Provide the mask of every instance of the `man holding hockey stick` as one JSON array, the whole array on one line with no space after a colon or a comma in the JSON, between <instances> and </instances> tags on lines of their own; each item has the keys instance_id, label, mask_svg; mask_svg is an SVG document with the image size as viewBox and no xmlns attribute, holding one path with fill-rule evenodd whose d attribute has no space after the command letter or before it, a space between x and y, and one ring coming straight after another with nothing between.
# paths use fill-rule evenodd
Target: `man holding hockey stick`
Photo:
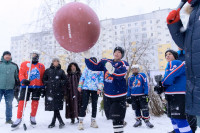
<instances>
[{"instance_id":1,"label":"man holding hockey stick","mask_svg":"<svg viewBox=\"0 0 200 133\"><path fill-rule=\"evenodd\" d=\"M19 78L21 83L21 87L22 89L20 93L19 100L17 115L17 120L13 123L11 127L15 129L16 128L21 124L23 115L24 113L24 107L26 104L26 102L24 103L26 97L26 101L28 101L30 96L30 93L32 93L32 97L30 120L31 125L34 126L36 125L35 117L36 115L40 96L44 87L42 82L43 74L44 76L45 67L43 64L39 63L39 52L37 51L33 51L31 54L31 60L33 61L26 61L22 63L19 72ZM26 127L24 127L25 129L26 131Z\"/></svg>"}]
</instances>

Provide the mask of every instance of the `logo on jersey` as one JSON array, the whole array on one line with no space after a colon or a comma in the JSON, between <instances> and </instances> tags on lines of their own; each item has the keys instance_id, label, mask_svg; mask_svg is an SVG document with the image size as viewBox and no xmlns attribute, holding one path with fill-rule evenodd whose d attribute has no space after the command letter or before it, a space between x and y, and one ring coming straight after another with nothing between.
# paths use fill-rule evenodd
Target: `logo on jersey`
<instances>
[{"instance_id":1,"label":"logo on jersey","mask_svg":"<svg viewBox=\"0 0 200 133\"><path fill-rule=\"evenodd\" d=\"M30 79L31 81L35 79L40 79L40 73L38 69L36 68L35 68L31 70L30 75Z\"/></svg>"},{"instance_id":2,"label":"logo on jersey","mask_svg":"<svg viewBox=\"0 0 200 133\"><path fill-rule=\"evenodd\" d=\"M111 77L111 73L110 75L108 71L105 73L105 82L112 83L113 81L113 77Z\"/></svg>"},{"instance_id":3,"label":"logo on jersey","mask_svg":"<svg viewBox=\"0 0 200 133\"><path fill-rule=\"evenodd\" d=\"M140 87L141 85L141 84L140 80L136 79L133 83L133 85L132 83L133 87Z\"/></svg>"}]
</instances>

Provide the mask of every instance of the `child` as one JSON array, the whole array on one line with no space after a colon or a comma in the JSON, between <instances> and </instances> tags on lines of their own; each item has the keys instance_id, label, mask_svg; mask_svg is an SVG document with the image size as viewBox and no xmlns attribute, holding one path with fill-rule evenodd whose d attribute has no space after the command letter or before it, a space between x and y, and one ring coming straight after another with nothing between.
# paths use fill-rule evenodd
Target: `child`
<instances>
[{"instance_id":1,"label":"child","mask_svg":"<svg viewBox=\"0 0 200 133\"><path fill-rule=\"evenodd\" d=\"M162 84L165 88L165 95L167 102L167 113L169 118L170 118L174 128L174 131L177 133L192 133L192 131L186 119L185 108L185 100L186 82L185 67L185 63L178 60L177 61L178 55L178 53L172 50L167 50L165 53L165 57L168 62L167 66L165 70L165 74L163 80L162 79Z\"/></svg>"},{"instance_id":2,"label":"child","mask_svg":"<svg viewBox=\"0 0 200 133\"><path fill-rule=\"evenodd\" d=\"M149 121L150 117L149 116L148 99L148 82L145 74L143 73L139 73L139 66L137 65L133 65L132 68L133 74L128 80L128 92L127 96L131 98L131 102L133 110L135 110L136 118L136 123L132 126L137 127L138 127L142 125L141 117L143 119L146 124L149 128L153 128L154 127ZM141 114L142 111L142 116Z\"/></svg>"}]
</instances>

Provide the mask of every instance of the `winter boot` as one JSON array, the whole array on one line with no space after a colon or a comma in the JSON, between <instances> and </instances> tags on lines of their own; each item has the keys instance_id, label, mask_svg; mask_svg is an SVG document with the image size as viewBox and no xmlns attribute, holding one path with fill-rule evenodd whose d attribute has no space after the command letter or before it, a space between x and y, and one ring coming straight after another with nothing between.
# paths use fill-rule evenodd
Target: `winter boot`
<instances>
[{"instance_id":1,"label":"winter boot","mask_svg":"<svg viewBox=\"0 0 200 133\"><path fill-rule=\"evenodd\" d=\"M36 122L35 117L30 116L30 122L32 126L36 126L37 123Z\"/></svg>"},{"instance_id":2,"label":"winter boot","mask_svg":"<svg viewBox=\"0 0 200 133\"><path fill-rule=\"evenodd\" d=\"M91 119L91 123L90 127L97 128L98 128L98 126L95 119Z\"/></svg>"},{"instance_id":3,"label":"winter boot","mask_svg":"<svg viewBox=\"0 0 200 133\"><path fill-rule=\"evenodd\" d=\"M11 128L15 128L19 127L19 126L21 123L22 119L17 119L11 126Z\"/></svg>"},{"instance_id":4,"label":"winter boot","mask_svg":"<svg viewBox=\"0 0 200 133\"><path fill-rule=\"evenodd\" d=\"M80 121L78 125L78 130L84 130L83 121Z\"/></svg>"},{"instance_id":5,"label":"winter boot","mask_svg":"<svg viewBox=\"0 0 200 133\"><path fill-rule=\"evenodd\" d=\"M155 126L149 122L149 119L147 119L143 121L145 122L147 127L152 128Z\"/></svg>"},{"instance_id":6,"label":"winter boot","mask_svg":"<svg viewBox=\"0 0 200 133\"><path fill-rule=\"evenodd\" d=\"M6 120L6 124L13 124L13 121L12 120L8 120L7 122Z\"/></svg>"},{"instance_id":7,"label":"winter boot","mask_svg":"<svg viewBox=\"0 0 200 133\"><path fill-rule=\"evenodd\" d=\"M60 130L61 129L65 126L64 122L61 122L59 125Z\"/></svg>"},{"instance_id":8,"label":"winter boot","mask_svg":"<svg viewBox=\"0 0 200 133\"><path fill-rule=\"evenodd\" d=\"M71 124L74 124L75 123L75 119L73 118L71 118Z\"/></svg>"},{"instance_id":9,"label":"winter boot","mask_svg":"<svg viewBox=\"0 0 200 133\"><path fill-rule=\"evenodd\" d=\"M132 126L134 127L138 127L142 125L142 121L140 119L136 119L136 123Z\"/></svg>"},{"instance_id":10,"label":"winter boot","mask_svg":"<svg viewBox=\"0 0 200 133\"><path fill-rule=\"evenodd\" d=\"M52 128L55 127L55 123L51 123L48 127L48 128Z\"/></svg>"}]
</instances>

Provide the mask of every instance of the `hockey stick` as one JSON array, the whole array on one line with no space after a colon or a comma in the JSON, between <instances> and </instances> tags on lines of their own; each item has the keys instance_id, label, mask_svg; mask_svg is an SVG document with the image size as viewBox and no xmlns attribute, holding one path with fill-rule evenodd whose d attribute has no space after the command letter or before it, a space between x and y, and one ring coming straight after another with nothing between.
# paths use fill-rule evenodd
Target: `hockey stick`
<instances>
[{"instance_id":1,"label":"hockey stick","mask_svg":"<svg viewBox=\"0 0 200 133\"><path fill-rule=\"evenodd\" d=\"M24 100L23 110L22 115L22 119L23 127L26 132L27 128L27 127L24 121L24 114L26 102L28 89L28 86L26 86L26 88ZM30 59L31 57L30 61L30 65L28 75L28 79L27 77L28 81L30 77L30 73L32 64L32 54L31 52Z\"/></svg>"}]
</instances>

